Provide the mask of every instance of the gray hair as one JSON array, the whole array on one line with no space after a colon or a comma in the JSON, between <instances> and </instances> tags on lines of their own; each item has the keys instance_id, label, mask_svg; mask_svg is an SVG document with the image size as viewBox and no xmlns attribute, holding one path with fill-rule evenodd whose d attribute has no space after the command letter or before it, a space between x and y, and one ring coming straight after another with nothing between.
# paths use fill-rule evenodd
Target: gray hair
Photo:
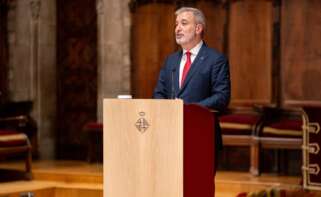
<instances>
[{"instance_id":1,"label":"gray hair","mask_svg":"<svg viewBox=\"0 0 321 197\"><path fill-rule=\"evenodd\" d=\"M204 31L206 26L205 17L202 11L196 8L190 7L182 7L177 10L176 10L175 14L176 16L184 12L192 12L195 18L197 24L201 24L203 27L203 33Z\"/></svg>"}]
</instances>

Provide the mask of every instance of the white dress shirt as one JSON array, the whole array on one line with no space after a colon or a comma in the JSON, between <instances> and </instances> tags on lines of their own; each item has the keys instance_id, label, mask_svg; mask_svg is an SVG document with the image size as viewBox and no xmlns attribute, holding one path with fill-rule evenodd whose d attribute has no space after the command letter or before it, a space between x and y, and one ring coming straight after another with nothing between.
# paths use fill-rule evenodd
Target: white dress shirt
<instances>
[{"instance_id":1,"label":"white dress shirt","mask_svg":"<svg viewBox=\"0 0 321 197\"><path fill-rule=\"evenodd\" d=\"M182 78L184 66L186 62L187 58L186 54L187 50L183 49L183 54L180 62L179 77L179 86L181 86L181 84L180 83ZM203 43L202 39L195 47L189 50L189 51L191 54L191 64L193 63L196 57L200 50Z\"/></svg>"}]
</instances>

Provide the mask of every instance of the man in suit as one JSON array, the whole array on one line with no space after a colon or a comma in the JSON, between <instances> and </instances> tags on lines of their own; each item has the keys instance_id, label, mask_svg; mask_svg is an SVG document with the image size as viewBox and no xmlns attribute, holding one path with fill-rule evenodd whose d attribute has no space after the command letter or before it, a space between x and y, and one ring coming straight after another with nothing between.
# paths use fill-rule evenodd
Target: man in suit
<instances>
[{"instance_id":1,"label":"man in suit","mask_svg":"<svg viewBox=\"0 0 321 197\"><path fill-rule=\"evenodd\" d=\"M228 105L230 98L230 84L229 65L227 59L221 54L215 50L207 47L202 38L205 30L205 18L202 12L196 8L184 7L179 9L175 12L176 16L176 21L175 34L177 44L181 46L182 50L168 56L160 72L158 81L152 97L159 99L171 99L178 98L183 100L185 104L193 103L219 111L223 111ZM218 121L216 121L216 149L221 149L222 145L222 139Z\"/></svg>"}]
</instances>

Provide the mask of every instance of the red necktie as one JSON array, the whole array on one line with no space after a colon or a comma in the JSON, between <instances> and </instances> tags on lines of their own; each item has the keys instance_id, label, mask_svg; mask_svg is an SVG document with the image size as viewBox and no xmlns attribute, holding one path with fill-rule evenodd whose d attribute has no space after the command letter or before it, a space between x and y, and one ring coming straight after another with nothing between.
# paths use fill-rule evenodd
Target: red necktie
<instances>
[{"instance_id":1,"label":"red necktie","mask_svg":"<svg viewBox=\"0 0 321 197\"><path fill-rule=\"evenodd\" d=\"M190 68L191 64L191 54L188 50L185 54L186 54L186 62L184 66L183 72L180 85L181 85L182 88L182 85L183 87L184 81Z\"/></svg>"}]
</instances>

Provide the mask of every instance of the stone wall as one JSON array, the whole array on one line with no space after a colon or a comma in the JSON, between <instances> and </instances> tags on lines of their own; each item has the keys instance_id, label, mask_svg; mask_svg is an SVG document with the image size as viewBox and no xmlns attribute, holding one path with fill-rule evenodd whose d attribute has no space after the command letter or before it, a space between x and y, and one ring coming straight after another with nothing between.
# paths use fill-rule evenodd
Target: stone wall
<instances>
[{"instance_id":1,"label":"stone wall","mask_svg":"<svg viewBox=\"0 0 321 197\"><path fill-rule=\"evenodd\" d=\"M99 55L98 68L98 104L97 113L98 121L102 122L102 102L103 98L116 98L120 94L130 94L130 24L131 26L129 8L128 6L129 0L125 0L121 1L117 0L97 0L98 24L98 51Z\"/></svg>"},{"instance_id":2,"label":"stone wall","mask_svg":"<svg viewBox=\"0 0 321 197\"><path fill-rule=\"evenodd\" d=\"M54 158L55 113L56 107L56 61L56 34L55 27L56 13L54 0L23 0L25 1L11 0L8 19L9 47L9 86L10 100L17 101L29 100L33 101L33 105L32 117L36 120L38 127L38 138L40 154L41 158Z\"/></svg>"},{"instance_id":3,"label":"stone wall","mask_svg":"<svg viewBox=\"0 0 321 197\"><path fill-rule=\"evenodd\" d=\"M55 156L55 136L56 132L55 128L56 114L56 43L56 0L11 0L8 19L9 41L9 92L11 100L16 101L31 100L34 104L32 115L36 121L38 126L38 135L40 158L45 159L53 159ZM102 121L102 102L103 98L114 98L121 94L130 94L130 15L128 6L129 0L120 1L118 0L96 0L97 5L98 21L98 89L97 112L98 121Z\"/></svg>"}]
</instances>

